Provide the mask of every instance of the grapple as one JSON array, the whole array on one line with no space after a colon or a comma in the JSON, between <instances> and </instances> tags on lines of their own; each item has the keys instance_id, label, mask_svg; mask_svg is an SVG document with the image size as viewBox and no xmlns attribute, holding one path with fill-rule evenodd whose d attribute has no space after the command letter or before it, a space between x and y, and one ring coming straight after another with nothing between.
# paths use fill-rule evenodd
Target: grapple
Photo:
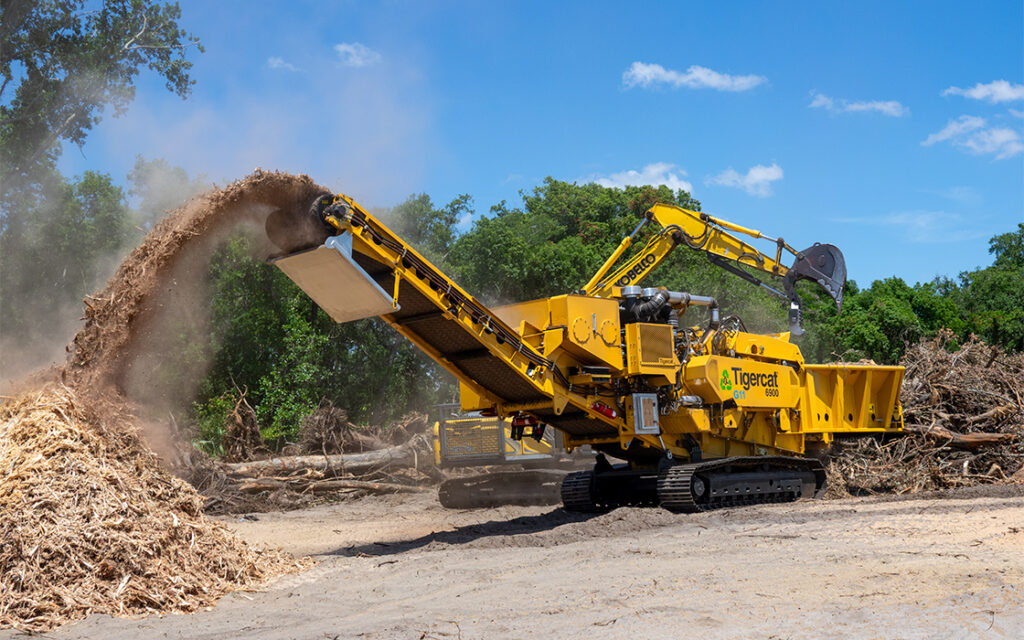
<instances>
[{"instance_id":1,"label":"grapple","mask_svg":"<svg viewBox=\"0 0 1024 640\"><path fill-rule=\"evenodd\" d=\"M799 280L811 280L817 283L826 290L836 303L837 310L841 311L843 296L843 290L846 280L847 273L844 256L838 248L833 245L815 243L814 245L798 253L796 259L784 278L784 287L787 294L791 299L796 296L795 285Z\"/></svg>"},{"instance_id":2,"label":"grapple","mask_svg":"<svg viewBox=\"0 0 1024 640\"><path fill-rule=\"evenodd\" d=\"M795 336L804 334L801 324L802 318L802 304L795 287L799 280L810 280L822 287L836 303L837 310L841 312L843 297L843 291L847 274L844 256L835 245L816 243L810 247L796 254L796 259L783 278L784 291L790 302L789 322L791 331Z\"/></svg>"}]
</instances>

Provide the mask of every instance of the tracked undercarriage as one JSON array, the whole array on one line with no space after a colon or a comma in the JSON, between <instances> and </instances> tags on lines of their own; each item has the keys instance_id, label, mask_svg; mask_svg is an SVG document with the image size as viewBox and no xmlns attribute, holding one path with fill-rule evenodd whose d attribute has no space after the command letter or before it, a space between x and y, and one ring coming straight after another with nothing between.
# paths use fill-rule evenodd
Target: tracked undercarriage
<instances>
[{"instance_id":1,"label":"tracked undercarriage","mask_svg":"<svg viewBox=\"0 0 1024 640\"><path fill-rule=\"evenodd\" d=\"M722 508L794 501L801 498L811 498L821 494L825 487L825 472L820 462L813 459L773 456L769 457L735 457L693 463L667 464L659 469L643 471L623 467L618 469L599 462L595 470L575 472L568 475L562 483L561 496L564 507L569 511L586 512L603 512L622 506L658 506L677 513L689 513Z\"/></svg>"}]
</instances>

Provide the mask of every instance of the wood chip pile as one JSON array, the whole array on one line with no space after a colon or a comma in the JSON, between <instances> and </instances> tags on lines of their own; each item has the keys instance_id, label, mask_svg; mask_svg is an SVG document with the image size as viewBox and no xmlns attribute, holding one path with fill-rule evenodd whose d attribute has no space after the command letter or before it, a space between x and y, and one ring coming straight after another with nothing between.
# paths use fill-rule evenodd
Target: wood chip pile
<instances>
[{"instance_id":1,"label":"wood chip pile","mask_svg":"<svg viewBox=\"0 0 1024 640\"><path fill-rule=\"evenodd\" d=\"M236 539L225 527L202 516L202 499L191 486L163 471L154 455L141 446L137 437L121 427L110 429L76 400L72 391L60 389L20 397L0 406L0 590L0 628L12 627L28 631L43 631L94 612L121 615L193 611L212 604L227 591L260 585L270 576L303 568L305 563L280 553L255 549Z\"/></svg>"},{"instance_id":2,"label":"wood chip pile","mask_svg":"<svg viewBox=\"0 0 1024 640\"><path fill-rule=\"evenodd\" d=\"M944 331L934 339L924 340L909 349L902 362L907 369L901 396L908 435L885 442L863 439L836 445L829 469L829 494L834 497L880 493L905 493L1002 482L1024 482L1024 354L1007 354L974 338L954 350L947 349L954 336Z\"/></svg>"},{"instance_id":3,"label":"wood chip pile","mask_svg":"<svg viewBox=\"0 0 1024 640\"><path fill-rule=\"evenodd\" d=\"M219 235L243 225L260 227L270 211L303 211L312 198L326 191L306 177L258 171L247 178L195 198L169 214L121 264L105 288L85 300L85 323L69 347L68 363L55 372L66 386L36 384L34 393L0 401L0 627L40 632L93 613L124 615L193 611L211 605L228 590L262 585L269 577L305 566L309 561L251 548L202 514L203 499L193 487L164 471L139 437L129 405L146 400L124 396L136 377L135 388L146 388L147 357L161 354L149 342L178 282L174 278L180 266L203 266ZM244 402L237 409L239 457L251 456L253 422ZM224 477L210 463L198 464L185 454L168 466L184 466L203 476L197 485L214 485Z\"/></svg>"}]
</instances>

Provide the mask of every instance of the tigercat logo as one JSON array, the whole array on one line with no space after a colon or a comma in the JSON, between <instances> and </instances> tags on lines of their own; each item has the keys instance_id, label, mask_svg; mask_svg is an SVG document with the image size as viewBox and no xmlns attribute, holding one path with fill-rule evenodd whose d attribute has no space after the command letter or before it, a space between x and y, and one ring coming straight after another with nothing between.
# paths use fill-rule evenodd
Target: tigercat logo
<instances>
[{"instance_id":1,"label":"tigercat logo","mask_svg":"<svg viewBox=\"0 0 1024 640\"><path fill-rule=\"evenodd\" d=\"M731 381L727 369L721 373L720 388L724 391L731 391L732 387Z\"/></svg>"},{"instance_id":2,"label":"tigercat logo","mask_svg":"<svg viewBox=\"0 0 1024 640\"><path fill-rule=\"evenodd\" d=\"M731 367L732 375L729 374L729 370L723 370L719 383L720 389L727 392L731 391L734 399L739 400L746 399L746 392L754 388L763 388L763 395L770 398L781 398L778 383L778 372L768 373L758 373L744 372L738 367ZM736 389L732 390L735 384Z\"/></svg>"},{"instance_id":3,"label":"tigercat logo","mask_svg":"<svg viewBox=\"0 0 1024 640\"><path fill-rule=\"evenodd\" d=\"M742 372L739 367L732 367L732 369L737 385L741 385L745 390L749 390L753 387L778 388L778 372L768 373L756 373Z\"/></svg>"},{"instance_id":4,"label":"tigercat logo","mask_svg":"<svg viewBox=\"0 0 1024 640\"><path fill-rule=\"evenodd\" d=\"M627 285L632 281L646 269L655 263L656 259L653 253L650 253L643 257L641 261L635 265L621 277L616 281L616 285L621 287Z\"/></svg>"}]
</instances>

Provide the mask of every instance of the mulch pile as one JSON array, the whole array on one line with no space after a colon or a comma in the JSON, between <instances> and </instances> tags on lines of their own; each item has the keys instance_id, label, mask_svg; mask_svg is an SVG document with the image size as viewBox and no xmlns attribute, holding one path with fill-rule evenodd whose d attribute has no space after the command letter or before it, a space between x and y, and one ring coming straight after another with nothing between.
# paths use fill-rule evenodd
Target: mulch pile
<instances>
[{"instance_id":1,"label":"mulch pile","mask_svg":"<svg viewBox=\"0 0 1024 640\"><path fill-rule=\"evenodd\" d=\"M973 337L958 348L948 349L954 338L950 332L941 332L936 338L923 340L909 349L901 364L907 368L901 394L907 434L884 442L870 438L837 444L829 468L829 494L834 497L881 493L906 493L1003 482L1024 482L1024 354L1008 354Z\"/></svg>"},{"instance_id":2,"label":"mulch pile","mask_svg":"<svg viewBox=\"0 0 1024 640\"><path fill-rule=\"evenodd\" d=\"M254 549L234 537L225 527L208 519L202 514L203 500L189 485L167 473L131 431L120 425L108 425L66 389L55 389L11 400L0 407L0 526L0 628L12 627L28 631L42 631L96 612L120 616L169 612L190 612L212 604L227 591L261 585L270 576L299 569L308 564L277 552Z\"/></svg>"},{"instance_id":3,"label":"mulch pile","mask_svg":"<svg viewBox=\"0 0 1024 640\"><path fill-rule=\"evenodd\" d=\"M258 171L247 178L195 198L168 215L123 262L103 290L85 300L85 324L69 346L68 362L57 374L63 384L38 382L37 389L0 403L0 626L40 632L96 612L120 615L193 611L210 605L229 590L259 586L270 577L304 567L308 561L252 548L203 515L204 500L193 487L164 471L139 434L131 397L125 392L132 375L147 374L141 355L156 332L151 328L168 306L168 293L178 289L174 274L208 256L220 234L243 225L261 225L273 210L302 211L314 197L326 191L306 177ZM183 450L170 465L185 465L198 478L196 485L216 485L222 475ZM248 447L256 444L243 433L249 416L239 404L239 435Z\"/></svg>"}]
</instances>

